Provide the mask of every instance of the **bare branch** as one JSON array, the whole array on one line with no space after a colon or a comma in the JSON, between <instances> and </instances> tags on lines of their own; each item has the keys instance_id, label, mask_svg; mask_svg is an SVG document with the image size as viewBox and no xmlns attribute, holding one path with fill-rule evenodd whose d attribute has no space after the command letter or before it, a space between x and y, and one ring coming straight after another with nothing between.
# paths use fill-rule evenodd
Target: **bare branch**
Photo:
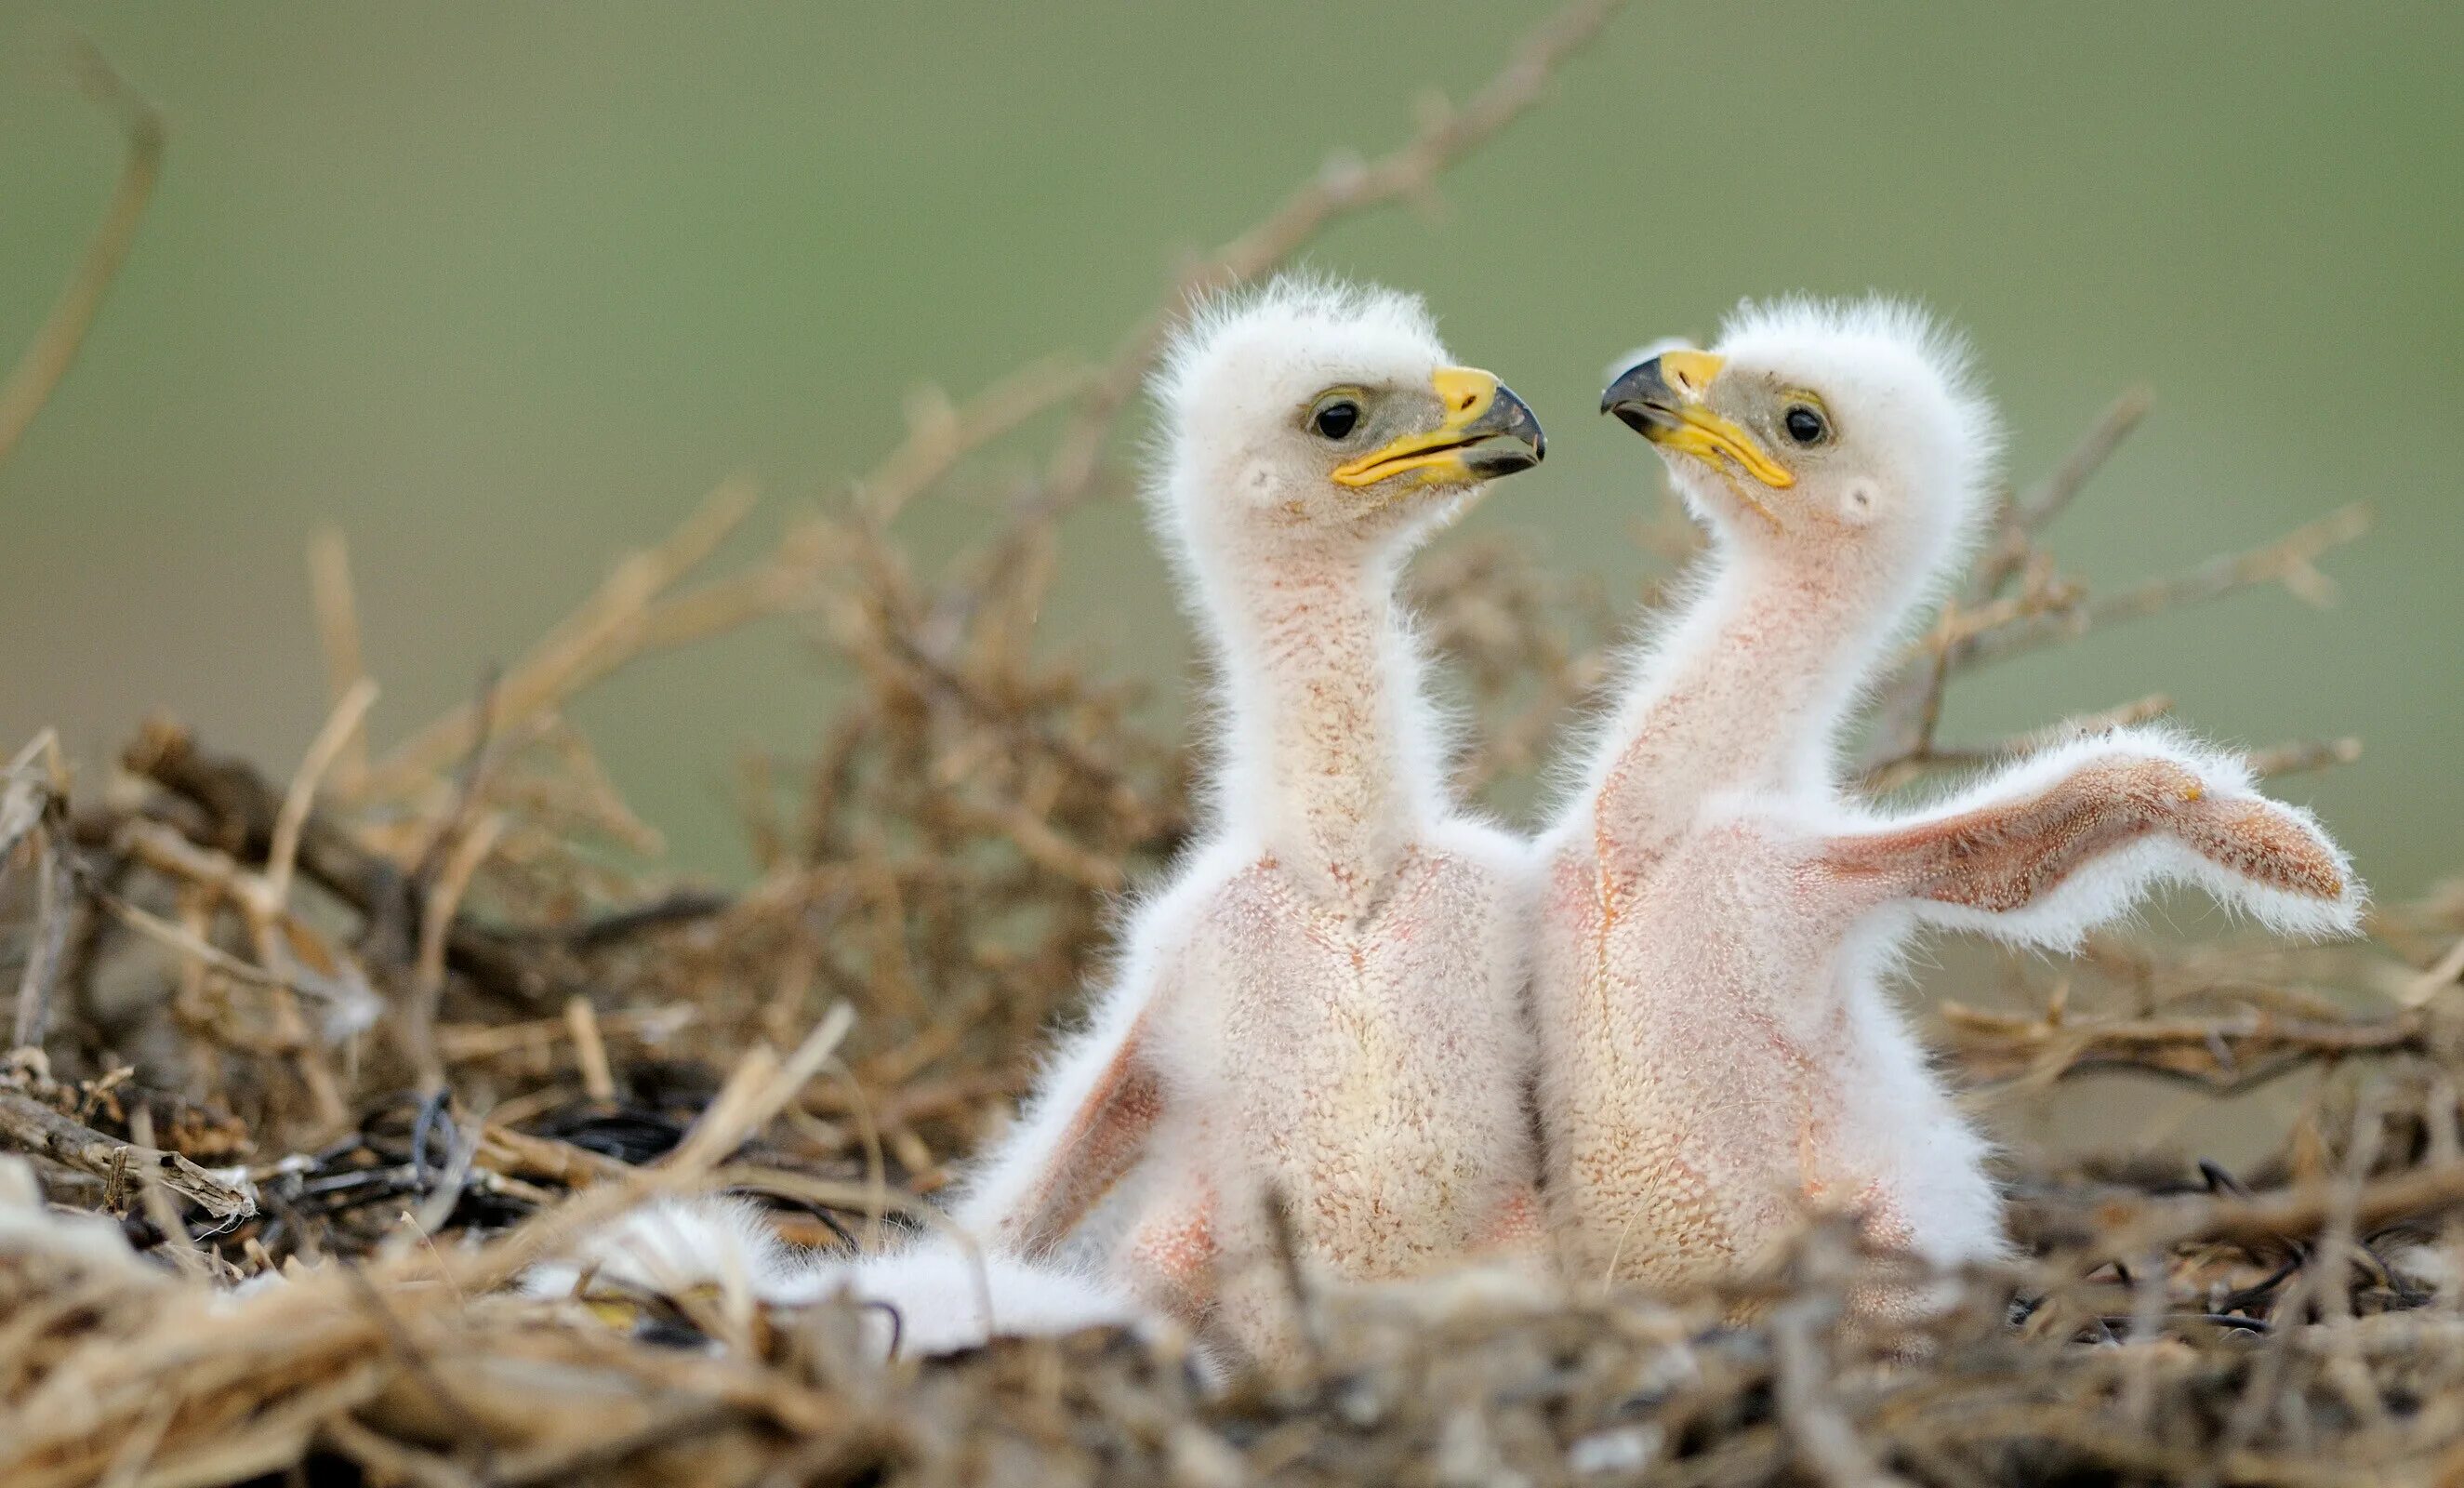
<instances>
[{"instance_id":1,"label":"bare branch","mask_svg":"<svg viewBox=\"0 0 2464 1488\"><path fill-rule=\"evenodd\" d=\"M500 680L491 700L494 728L506 731L600 677L637 652L636 635L649 604L706 560L750 513L759 494L749 482L738 480L717 487L662 544L623 559L595 591ZM482 725L476 704L465 703L412 736L370 770L365 789L379 795L407 793L471 751Z\"/></svg>"},{"instance_id":2,"label":"bare branch","mask_svg":"<svg viewBox=\"0 0 2464 1488\"><path fill-rule=\"evenodd\" d=\"M2022 758L2074 739L2153 721L2171 713L2174 700L2167 695L2152 694L2108 709L2066 719L2049 727L2008 737L1990 744L1944 748L1932 746L1869 766L1864 777L1865 789L1877 793L1890 792L1929 770L1979 767L2006 760Z\"/></svg>"},{"instance_id":3,"label":"bare branch","mask_svg":"<svg viewBox=\"0 0 2464 1488\"><path fill-rule=\"evenodd\" d=\"M71 1120L42 1102L14 1089L0 1088L0 1143L104 1180L132 1201L137 1195L126 1187L142 1174L150 1174L171 1191L197 1205L218 1222L243 1218L256 1211L253 1193L176 1154L116 1140Z\"/></svg>"},{"instance_id":4,"label":"bare branch","mask_svg":"<svg viewBox=\"0 0 2464 1488\"><path fill-rule=\"evenodd\" d=\"M2214 559L2189 569L2085 605L2017 617L1966 638L1954 645L1949 667L1954 671L1983 666L2101 628L2218 598L2241 589L2267 584L2280 584L2307 604L2321 605L2332 601L2332 585L2312 566L2318 557L2366 533L2373 520L2366 504L2356 502L2259 547Z\"/></svg>"},{"instance_id":5,"label":"bare branch","mask_svg":"<svg viewBox=\"0 0 2464 1488\"><path fill-rule=\"evenodd\" d=\"M1596 36L1625 0L1575 0L1530 34L1502 69L1461 109L1430 108L1410 141L1369 162L1339 151L1268 216L1186 268L1165 301L1124 341L1091 385L1054 452L1041 488L1029 500L1029 515L1056 515L1088 495L1115 420L1143 377L1171 324L1193 298L1213 289L1266 275L1336 222L1392 203L1424 199L1438 178L1455 163L1491 139L1537 102L1558 69Z\"/></svg>"},{"instance_id":6,"label":"bare branch","mask_svg":"<svg viewBox=\"0 0 2464 1488\"><path fill-rule=\"evenodd\" d=\"M1993 543L1978 564L1969 589L1971 604L1992 598L2025 565L2037 538L2071 503L2153 408L2153 389L2136 386L2119 395L2047 477L2005 505Z\"/></svg>"},{"instance_id":7,"label":"bare branch","mask_svg":"<svg viewBox=\"0 0 2464 1488\"><path fill-rule=\"evenodd\" d=\"M69 369L134 241L139 223L159 178L165 139L163 118L153 104L132 89L93 44L81 41L75 46L73 61L85 93L119 116L127 140L127 156L103 219L51 313L0 389L0 462L5 462Z\"/></svg>"},{"instance_id":8,"label":"bare branch","mask_svg":"<svg viewBox=\"0 0 2464 1488\"><path fill-rule=\"evenodd\" d=\"M2250 767L2256 775L2269 778L2290 774L2310 772L2356 763L2363 754L2363 741L2357 737L2347 736L2328 741L2288 743L2258 751L2249 757Z\"/></svg>"}]
</instances>

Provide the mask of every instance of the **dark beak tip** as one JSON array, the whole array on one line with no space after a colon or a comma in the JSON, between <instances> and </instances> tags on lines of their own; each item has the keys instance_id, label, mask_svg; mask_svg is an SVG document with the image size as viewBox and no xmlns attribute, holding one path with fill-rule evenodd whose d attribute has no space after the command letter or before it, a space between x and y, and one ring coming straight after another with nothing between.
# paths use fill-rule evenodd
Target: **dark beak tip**
<instances>
[{"instance_id":1,"label":"dark beak tip","mask_svg":"<svg viewBox=\"0 0 2464 1488\"><path fill-rule=\"evenodd\" d=\"M1637 420L1647 418L1645 408L1655 397L1665 398L1669 390L1663 376L1660 359L1655 357L1627 368L1616 376L1603 390L1599 407L1602 413L1613 413L1639 431L1644 425Z\"/></svg>"},{"instance_id":2,"label":"dark beak tip","mask_svg":"<svg viewBox=\"0 0 2464 1488\"><path fill-rule=\"evenodd\" d=\"M1489 448L1477 452L1471 458L1471 469L1477 477L1485 480L1511 475L1536 467L1545 458L1545 441L1535 433L1529 442L1518 447Z\"/></svg>"}]
</instances>

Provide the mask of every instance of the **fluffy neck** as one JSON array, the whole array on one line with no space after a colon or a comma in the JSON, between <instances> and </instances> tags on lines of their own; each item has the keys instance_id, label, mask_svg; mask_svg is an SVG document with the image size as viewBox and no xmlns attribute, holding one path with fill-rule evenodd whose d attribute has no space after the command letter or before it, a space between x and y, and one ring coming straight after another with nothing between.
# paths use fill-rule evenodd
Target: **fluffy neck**
<instances>
[{"instance_id":1,"label":"fluffy neck","mask_svg":"<svg viewBox=\"0 0 2464 1488\"><path fill-rule=\"evenodd\" d=\"M1402 553L1392 549L1353 554L1218 551L1201 578L1215 633L1228 716L1218 768L1219 809L1227 829L1254 838L1317 897L1358 914L1377 901L1395 866L1433 819L1436 751L1421 715L1419 656L1395 592Z\"/></svg>"},{"instance_id":2,"label":"fluffy neck","mask_svg":"<svg viewBox=\"0 0 2464 1488\"><path fill-rule=\"evenodd\" d=\"M1836 735L1916 593L1917 586L1849 564L1810 562L1786 553L1726 543L1707 559L1709 577L1678 621L1649 651L1600 750L1580 803L1589 805L1599 844L1649 852L1687 825L1705 794L1722 790L1825 788Z\"/></svg>"}]
</instances>

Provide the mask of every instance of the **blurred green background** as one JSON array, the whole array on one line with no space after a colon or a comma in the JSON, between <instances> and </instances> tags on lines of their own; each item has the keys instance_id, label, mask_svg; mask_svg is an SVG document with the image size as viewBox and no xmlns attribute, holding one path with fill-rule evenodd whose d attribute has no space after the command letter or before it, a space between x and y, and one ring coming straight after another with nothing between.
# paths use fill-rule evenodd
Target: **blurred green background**
<instances>
[{"instance_id":1,"label":"blurred green background","mask_svg":"<svg viewBox=\"0 0 2464 1488\"><path fill-rule=\"evenodd\" d=\"M55 721L92 759L160 703L285 770L324 712L300 550L328 520L351 536L383 742L454 701L726 474L752 471L782 503L828 490L896 438L903 394L928 378L962 393L1048 348L1100 355L1157 295L1178 256L1237 232L1340 145L1374 153L1402 138L1425 89L1463 96L1498 65L1519 24L1495 4L1028 5L10 4L0 5L0 359L14 358L83 247L121 161L117 128L62 82L61 37L87 33L169 117L168 174L81 359L0 480L0 740ZM2362 733L2361 765L2282 785L2321 807L2385 898L2464 865L2458 408L2464 408L2464 6L1993 6L1638 5L1558 79L1550 101L1446 182L1447 211L1348 224L1312 252L1318 265L1425 290L1461 356L1503 371L1551 423L1552 458L1473 519L1542 534L1556 559L1631 595L1646 562L1626 535L1660 485L1639 446L1592 412L1604 362L1659 333L1705 333L1737 297L1797 288L1921 294L1972 330L2014 427L2016 470L2041 473L2125 384L2151 383L2159 407L2057 534L2066 564L2106 590L2271 536L2357 497L2378 504L2378 532L2326 560L2344 598L2324 615L2264 590L2031 657L1958 688L1946 737L1979 740L2165 690L2198 730L2249 743ZM783 626L627 672L578 711L630 795L701 872L743 873L725 781L745 744L801 748L829 700L793 629ZM1133 512L1111 503L1078 521L1050 632L1177 686L1187 649ZM983 519L961 503L913 515L928 542Z\"/></svg>"}]
</instances>

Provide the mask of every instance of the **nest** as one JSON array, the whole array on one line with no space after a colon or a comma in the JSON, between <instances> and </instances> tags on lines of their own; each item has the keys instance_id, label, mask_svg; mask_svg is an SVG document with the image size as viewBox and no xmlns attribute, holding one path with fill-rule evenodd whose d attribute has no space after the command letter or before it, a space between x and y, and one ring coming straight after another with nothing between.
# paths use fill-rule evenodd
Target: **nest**
<instances>
[{"instance_id":1,"label":"nest","mask_svg":"<svg viewBox=\"0 0 2464 1488\"><path fill-rule=\"evenodd\" d=\"M75 771L38 736L0 779L0 945L15 974L0 1095L0 1483L54 1485L1091 1482L1700 1483L2450 1482L2464 1469L2463 890L2374 913L2366 944L2095 944L2070 962L1982 960L1940 1009L1944 1050L1972 1099L2002 1106L2117 1071L2229 1098L2298 1081L2301 1106L2245 1164L2012 1150L2013 1263L1960 1278L1960 1304L1922 1330L1878 1333L1844 1323L1842 1298L1902 1262L1814 1224L1773 1267L1696 1295L1597 1291L1545 1307L1464 1281L1303 1299L1310 1357L1291 1375L1200 1390L1172 1344L1110 1333L1003 1343L946 1361L878 1363L844 1303L784 1311L706 1292L598 1310L511 1296L505 1283L564 1238L652 1195L727 1189L759 1198L784 1238L825 1250L878 1246L932 1220L931 1194L1009 1115L1045 1036L1104 963L1111 903L1167 861L1190 828L1186 738L1128 682L1045 654L1033 633L1072 509L1119 495L1116 429L1174 310L1191 292L1270 270L1344 214L1429 197L1446 167L1527 108L1614 7L1585 2L1540 28L1489 86L1381 158L1339 160L1186 276L1103 365L1039 362L962 401L920 394L901 448L735 567L715 560L759 503L722 487L456 710L374 751L346 548L327 536L309 554L334 711L288 770L229 756L170 720L149 722L116 761ZM745 759L738 781L759 879L736 895L678 889L563 707L632 659L756 623L803 625L835 660L847 699L808 757ZM2044 535L2147 408L2129 393L2042 482L2007 494L1993 543L1879 700L1865 781L1885 793L2042 741L1941 741L1942 700L1960 677L2028 650L2257 584L2327 598L2315 560L2366 524L2355 510L2140 588L2101 594L2059 569ZM1474 799L1521 792L1603 666L1619 610L1509 540L1449 544L1419 565L1419 608L1478 723L1457 784ZM56 377L153 180L161 124L102 72L131 121L130 178L63 313L8 388L14 432ZM929 568L898 536L913 500L994 500L981 539ZM2263 750L2262 773L2333 766L2356 746L2333 740ZM1643 534L1672 571L1693 540L1679 519ZM2162 715L2150 697L2061 728Z\"/></svg>"}]
</instances>

